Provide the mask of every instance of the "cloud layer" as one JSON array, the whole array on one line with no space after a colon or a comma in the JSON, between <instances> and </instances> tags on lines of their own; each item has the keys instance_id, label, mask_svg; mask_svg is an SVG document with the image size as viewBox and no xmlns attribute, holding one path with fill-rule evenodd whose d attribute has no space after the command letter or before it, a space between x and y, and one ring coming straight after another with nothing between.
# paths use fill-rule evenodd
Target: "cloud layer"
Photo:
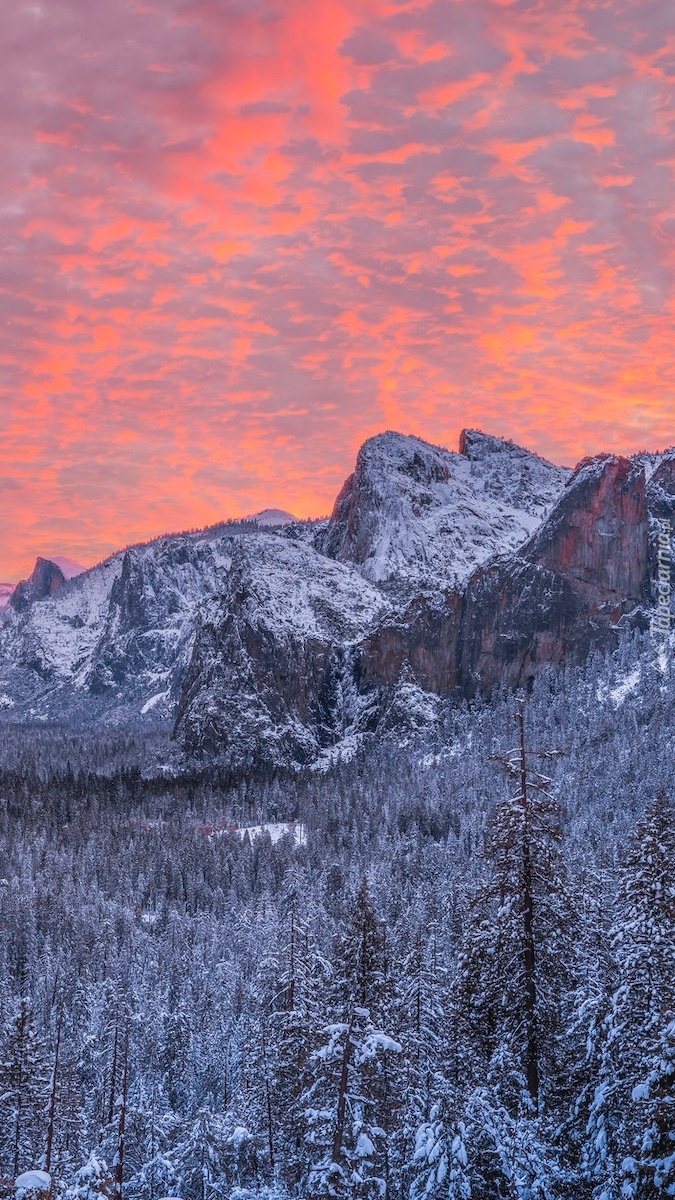
<instances>
[{"instance_id":1,"label":"cloud layer","mask_svg":"<svg viewBox=\"0 0 675 1200\"><path fill-rule=\"evenodd\" d=\"M362 438L392 426L454 447L461 425L480 425L568 463L598 448L632 450L675 443L674 243L675 9L661 0L433 0L429 3L323 0L34 0L10 7L3 18L0 123L0 578L25 573L35 552L69 553L89 563L128 541L274 504L306 515L326 512Z\"/></svg>"}]
</instances>

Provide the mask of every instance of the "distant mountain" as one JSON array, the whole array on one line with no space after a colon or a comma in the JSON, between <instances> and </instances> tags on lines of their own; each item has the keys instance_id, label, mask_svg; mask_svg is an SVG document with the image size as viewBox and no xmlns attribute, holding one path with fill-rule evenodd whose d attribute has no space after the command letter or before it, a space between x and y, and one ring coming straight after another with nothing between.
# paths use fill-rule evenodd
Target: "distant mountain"
<instances>
[{"instance_id":1,"label":"distant mountain","mask_svg":"<svg viewBox=\"0 0 675 1200\"><path fill-rule=\"evenodd\" d=\"M65 584L66 578L62 570L54 561L38 556L32 573L28 579L20 581L14 590L10 599L10 605L18 612L27 610L34 602L43 600L59 591Z\"/></svg>"},{"instance_id":2,"label":"distant mountain","mask_svg":"<svg viewBox=\"0 0 675 1200\"><path fill-rule=\"evenodd\" d=\"M87 568L75 560L65 556L50 556L50 561L56 564L62 572L66 580L73 578L85 572Z\"/></svg>"},{"instance_id":3,"label":"distant mountain","mask_svg":"<svg viewBox=\"0 0 675 1200\"><path fill-rule=\"evenodd\" d=\"M50 558L38 556L31 577L16 584L0 584L0 607L10 602L17 611L27 608L36 600L42 600L60 589L65 582L85 572L86 568L74 560L64 556L54 556Z\"/></svg>"},{"instance_id":4,"label":"distant mountain","mask_svg":"<svg viewBox=\"0 0 675 1200\"><path fill-rule=\"evenodd\" d=\"M299 520L292 514L284 510L273 508L267 508L259 512L245 516L242 520L248 522L264 527L280 527L295 523Z\"/></svg>"},{"instance_id":5,"label":"distant mountain","mask_svg":"<svg viewBox=\"0 0 675 1200\"><path fill-rule=\"evenodd\" d=\"M56 560L39 560L30 579L18 587L0 618L0 691L4 720L58 720L80 725L140 723L170 728L182 754L226 759L235 768L313 763L371 737L405 737L407 732L436 721L440 700L490 694L496 686L527 687L542 669L580 661L593 646L613 646L622 627L646 628L653 602L655 520L675 512L675 452L652 456L632 459L603 454L583 462L572 473L502 439L467 429L456 453L390 431L366 442L327 522L299 522L279 510L265 510L246 521L161 539L120 552L95 568L69 578Z\"/></svg>"}]
</instances>

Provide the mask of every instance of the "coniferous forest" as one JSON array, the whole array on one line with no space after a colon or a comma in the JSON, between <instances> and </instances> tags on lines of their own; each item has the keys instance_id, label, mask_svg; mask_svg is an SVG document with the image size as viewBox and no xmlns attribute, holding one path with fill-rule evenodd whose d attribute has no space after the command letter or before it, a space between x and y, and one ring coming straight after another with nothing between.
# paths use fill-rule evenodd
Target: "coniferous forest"
<instances>
[{"instance_id":1,"label":"coniferous forest","mask_svg":"<svg viewBox=\"0 0 675 1200\"><path fill-rule=\"evenodd\" d=\"M593 656L583 668L541 676L527 700L504 693L488 704L448 706L432 735L363 748L329 770L233 778L205 765L173 775L147 771L144 745L119 733L96 741L56 727L4 729L0 790L0 1192L9 1196L20 1173L42 1168L67 1200L238 1199L335 1196L362 1200L643 1199L675 1195L675 813L673 807L673 691L670 664L658 666L644 638L628 637L612 657ZM279 840L241 830L273 822L294 822Z\"/></svg>"}]
</instances>

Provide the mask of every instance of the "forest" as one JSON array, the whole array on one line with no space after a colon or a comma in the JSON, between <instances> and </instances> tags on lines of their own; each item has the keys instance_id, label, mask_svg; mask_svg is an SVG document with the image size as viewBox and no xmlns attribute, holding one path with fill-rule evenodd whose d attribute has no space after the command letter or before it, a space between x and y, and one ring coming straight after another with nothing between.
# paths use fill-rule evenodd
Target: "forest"
<instances>
[{"instance_id":1,"label":"forest","mask_svg":"<svg viewBox=\"0 0 675 1200\"><path fill-rule=\"evenodd\" d=\"M49 1173L51 1194L71 1200L240 1200L335 1197L363 1200L621 1200L675 1195L675 827L672 778L674 693L671 663L655 660L647 638L628 634L613 655L596 654L582 667L542 676L527 699L503 693L488 703L447 705L433 732L361 747L328 770L234 779L205 763L179 773L148 768L156 760L133 734L87 735L56 727L3 727L0 757L0 1196L13 1196L15 1178L32 1169ZM307 838L242 835L236 824L302 821Z\"/></svg>"}]
</instances>

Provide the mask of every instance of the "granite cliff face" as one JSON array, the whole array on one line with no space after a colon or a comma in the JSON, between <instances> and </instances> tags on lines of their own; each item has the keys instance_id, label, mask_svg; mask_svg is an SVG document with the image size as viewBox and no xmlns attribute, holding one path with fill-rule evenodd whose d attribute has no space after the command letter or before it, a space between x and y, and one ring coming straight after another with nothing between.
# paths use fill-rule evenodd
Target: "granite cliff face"
<instances>
[{"instance_id":1,"label":"granite cliff face","mask_svg":"<svg viewBox=\"0 0 675 1200\"><path fill-rule=\"evenodd\" d=\"M611 646L620 623L630 619L643 627L646 622L638 607L648 594L647 579L649 528L644 468L625 459L606 455L581 461L548 519L511 559L502 558L473 574L464 594L458 642L457 682L465 695L488 694L497 686L528 687L542 668L581 661L592 646Z\"/></svg>"},{"instance_id":2,"label":"granite cliff face","mask_svg":"<svg viewBox=\"0 0 675 1200\"><path fill-rule=\"evenodd\" d=\"M437 719L440 704L455 697L488 696L496 686L529 687L540 670L581 660L594 645L612 646L623 624L647 626L657 518L675 513L675 452L629 460L606 454L584 461L572 473L507 442L468 430L455 453L391 432L367 441L327 523L224 525L135 547L70 580L44 562L0 615L0 712L5 718L146 725L171 730L177 746L189 757L224 757L239 771L256 764L308 764L370 736L400 737Z\"/></svg>"},{"instance_id":3,"label":"granite cliff face","mask_svg":"<svg viewBox=\"0 0 675 1200\"><path fill-rule=\"evenodd\" d=\"M473 572L463 589L447 591L432 602L420 599L379 627L363 644L358 681L364 688L393 685L406 669L423 689L437 694L488 695L496 686L527 687L542 668L582 660L592 645L610 645L621 621L634 611L636 622L645 624L636 607L646 598L649 535L645 475L641 465L609 455L583 461L572 474L547 519L515 554L498 556Z\"/></svg>"},{"instance_id":4,"label":"granite cliff face","mask_svg":"<svg viewBox=\"0 0 675 1200\"><path fill-rule=\"evenodd\" d=\"M9 602L17 612L26 611L32 603L43 600L59 591L65 583L65 577L60 567L50 560L38 556L31 576L26 580L20 581L13 593Z\"/></svg>"},{"instance_id":5,"label":"granite cliff face","mask_svg":"<svg viewBox=\"0 0 675 1200\"><path fill-rule=\"evenodd\" d=\"M248 539L237 546L223 592L203 606L190 663L182 688L174 732L191 753L224 754L241 766L269 759L270 751L277 761L302 763L314 760L321 750L336 744L358 717L358 703L348 667L353 647L387 608L382 594L343 566L321 558L306 547L272 538Z\"/></svg>"},{"instance_id":6,"label":"granite cliff face","mask_svg":"<svg viewBox=\"0 0 675 1200\"><path fill-rule=\"evenodd\" d=\"M645 597L645 576L648 546L648 519L645 468L627 459L607 454L582 461L575 470L555 508L546 521L522 549L523 557L540 566L564 575L575 589L593 603L604 604L614 595L622 608L630 599L636 602Z\"/></svg>"}]
</instances>

